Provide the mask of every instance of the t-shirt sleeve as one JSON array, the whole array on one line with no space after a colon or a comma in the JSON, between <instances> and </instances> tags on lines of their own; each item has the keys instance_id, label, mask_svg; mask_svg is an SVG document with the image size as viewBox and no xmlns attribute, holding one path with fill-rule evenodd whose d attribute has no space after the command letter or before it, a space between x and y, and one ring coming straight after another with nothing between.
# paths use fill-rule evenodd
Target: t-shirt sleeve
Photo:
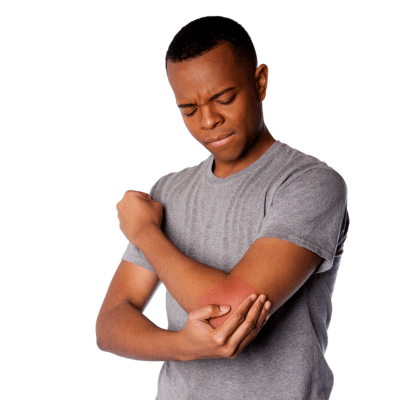
<instances>
[{"instance_id":1,"label":"t-shirt sleeve","mask_svg":"<svg viewBox=\"0 0 400 400\"><path fill-rule=\"evenodd\" d=\"M129 241L127 247L121 259L122 260L128 261L144 268L155 273L155 271L147 260L142 251L135 245L130 242ZM158 201L155 197L156 188L161 179L161 177L152 187L149 193L150 197L155 200Z\"/></svg>"},{"instance_id":2,"label":"t-shirt sleeve","mask_svg":"<svg viewBox=\"0 0 400 400\"><path fill-rule=\"evenodd\" d=\"M260 231L256 239L263 237L272 237L282 239L308 249L320 255L324 260L314 272L318 273L329 270L332 266L339 239L342 223L347 207L347 187L345 181L335 170L327 168L314 168L291 180L289 179L278 189L262 222Z\"/></svg>"}]
</instances>

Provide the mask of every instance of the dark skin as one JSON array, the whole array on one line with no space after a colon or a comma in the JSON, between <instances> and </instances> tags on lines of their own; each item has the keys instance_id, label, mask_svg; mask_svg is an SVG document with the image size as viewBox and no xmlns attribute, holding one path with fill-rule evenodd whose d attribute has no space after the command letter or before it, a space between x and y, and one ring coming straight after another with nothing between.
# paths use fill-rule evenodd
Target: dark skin
<instances>
[{"instance_id":1,"label":"dark skin","mask_svg":"<svg viewBox=\"0 0 400 400\"><path fill-rule=\"evenodd\" d=\"M200 57L193 59L188 62L167 63L168 78L176 98L177 105L194 104L196 105L180 108L187 128L194 138L211 152L216 160L212 171L217 177L225 178L249 166L270 148L275 141L268 130L263 120L262 103L266 95L268 79L268 67L263 63L253 72L250 66L238 61L230 44L224 42ZM205 141L223 134L233 133L232 138L226 145L215 147ZM213 95L231 87L236 87L213 100L209 100ZM228 104L220 104L231 99L235 98Z\"/></svg>"},{"instance_id":2,"label":"dark skin","mask_svg":"<svg viewBox=\"0 0 400 400\"><path fill-rule=\"evenodd\" d=\"M321 257L307 249L283 240L272 238L260 238L255 241L237 265L233 267L229 274L201 263L185 255L167 238L161 228L163 217L163 206L145 193L129 190L117 206L121 229L130 242L139 247L171 294L189 315L186 327L179 333L187 353L185 360L220 357L222 352L226 358L234 358L243 350L259 331L266 320L265 296L260 296L252 307L249 297L252 293L268 295L268 303L273 305L267 313L271 315L298 290L321 261ZM268 68L264 63L253 71L248 65L238 60L228 43L222 43L207 53L193 60L167 64L168 77L186 126L193 137L213 154L215 161L213 172L218 178L225 178L249 166L262 156L275 142L263 121L262 102L265 97L268 78ZM231 306L231 312L220 318L211 314L212 308L198 308L204 304L227 304ZM215 147L207 141L222 134L232 134L226 144ZM247 283L239 286L244 289L238 292L236 283ZM213 320L213 330L207 320L212 316Z\"/></svg>"}]
</instances>

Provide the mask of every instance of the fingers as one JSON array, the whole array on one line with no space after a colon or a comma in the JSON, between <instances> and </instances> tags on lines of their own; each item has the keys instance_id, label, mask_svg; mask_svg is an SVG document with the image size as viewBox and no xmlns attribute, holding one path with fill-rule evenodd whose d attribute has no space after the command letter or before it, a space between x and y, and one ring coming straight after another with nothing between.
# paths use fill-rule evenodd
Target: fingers
<instances>
[{"instance_id":1,"label":"fingers","mask_svg":"<svg viewBox=\"0 0 400 400\"><path fill-rule=\"evenodd\" d=\"M261 331L261 329L265 324L268 320L271 314L269 313L272 305L271 301L264 303L265 313L264 319L260 328Z\"/></svg>"},{"instance_id":2,"label":"fingers","mask_svg":"<svg viewBox=\"0 0 400 400\"><path fill-rule=\"evenodd\" d=\"M256 326L258 317L262 309L262 305L260 301L257 297L252 301L252 295L246 298L238 307L229 318L225 321L221 327L217 328L220 331L216 334L222 339L227 339L232 335L241 327L240 332L242 335L242 340L246 336L249 331L249 328ZM245 322L244 326L241 325Z\"/></svg>"},{"instance_id":3,"label":"fingers","mask_svg":"<svg viewBox=\"0 0 400 400\"><path fill-rule=\"evenodd\" d=\"M259 315L257 322L256 328L250 331L249 332L240 343L237 350L238 355L257 335L265 324L269 318L270 314L268 314L269 311L271 307L271 303L270 301L266 301L263 305L262 310ZM235 339L240 340L240 336L235 337L235 335L232 335L231 339L235 344Z\"/></svg>"},{"instance_id":4,"label":"fingers","mask_svg":"<svg viewBox=\"0 0 400 400\"><path fill-rule=\"evenodd\" d=\"M270 306L271 302L263 300L264 295L260 295L256 300L246 316L245 320L242 323L231 336L229 340L231 345L239 345L241 342L246 341L246 344L252 340L258 333L265 321L268 311L265 305Z\"/></svg>"},{"instance_id":5,"label":"fingers","mask_svg":"<svg viewBox=\"0 0 400 400\"><path fill-rule=\"evenodd\" d=\"M265 312L260 314L259 320L261 321L261 324L259 328L255 330L250 332L240 343L236 348L236 350L232 353L228 355L228 358L232 359L234 358L242 352L245 347L253 340L254 340L257 335L262 328L268 320L270 316L264 305L264 308ZM269 310L271 306L271 305L270 301L265 303L268 307ZM230 348L234 348L236 342L232 342L234 343L233 345L229 344ZM261 315L265 315L263 319L262 320ZM230 339L233 340L233 338Z\"/></svg>"},{"instance_id":6,"label":"fingers","mask_svg":"<svg viewBox=\"0 0 400 400\"><path fill-rule=\"evenodd\" d=\"M230 306L224 305L220 305L210 304L208 305L200 308L191 312L190 311L189 317L193 320L201 320L206 321L211 318L221 317L225 314L227 314L230 310ZM228 307L225 310L224 307Z\"/></svg>"},{"instance_id":7,"label":"fingers","mask_svg":"<svg viewBox=\"0 0 400 400\"><path fill-rule=\"evenodd\" d=\"M265 306L266 296L264 295L260 295L258 300L259 300L262 306L261 310L259 313L255 330L253 330L258 332L261 328L264 322L265 318L267 314L267 310ZM251 331L250 334L252 333Z\"/></svg>"},{"instance_id":8,"label":"fingers","mask_svg":"<svg viewBox=\"0 0 400 400\"><path fill-rule=\"evenodd\" d=\"M263 297L264 295L260 295L254 302L249 298L244 301L235 312L236 313L241 308L241 312L246 309L241 305L249 305L249 299L251 303L250 309L244 319L237 328L227 340L225 344L227 355L226 353L227 358L234 358L253 340L269 318L268 311L271 306L271 301L263 301ZM240 317L237 317L237 321L239 321ZM228 321L225 322L227 325Z\"/></svg>"}]
</instances>

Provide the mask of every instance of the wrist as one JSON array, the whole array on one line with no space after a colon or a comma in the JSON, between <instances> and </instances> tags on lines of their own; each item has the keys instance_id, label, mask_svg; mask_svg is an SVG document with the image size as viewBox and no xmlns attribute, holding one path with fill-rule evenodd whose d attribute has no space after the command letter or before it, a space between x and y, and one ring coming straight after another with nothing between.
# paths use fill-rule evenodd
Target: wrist
<instances>
[{"instance_id":1,"label":"wrist","mask_svg":"<svg viewBox=\"0 0 400 400\"><path fill-rule=\"evenodd\" d=\"M161 228L151 223L141 235L137 237L134 244L142 250L151 246L156 242L157 238L160 234L164 236L164 234L161 229Z\"/></svg>"},{"instance_id":2,"label":"wrist","mask_svg":"<svg viewBox=\"0 0 400 400\"><path fill-rule=\"evenodd\" d=\"M190 353L188 344L187 343L186 339L184 336L183 330L176 332L176 343L178 354L180 361L185 362L194 360Z\"/></svg>"}]
</instances>

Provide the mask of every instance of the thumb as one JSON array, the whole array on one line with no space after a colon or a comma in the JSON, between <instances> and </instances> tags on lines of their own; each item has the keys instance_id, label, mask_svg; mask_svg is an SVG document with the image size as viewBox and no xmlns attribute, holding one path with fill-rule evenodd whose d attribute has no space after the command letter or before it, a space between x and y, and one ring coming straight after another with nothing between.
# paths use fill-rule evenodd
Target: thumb
<instances>
[{"instance_id":1,"label":"thumb","mask_svg":"<svg viewBox=\"0 0 400 400\"><path fill-rule=\"evenodd\" d=\"M230 306L228 305L221 305L219 307L220 309L220 313L224 314L225 313L229 311L230 310Z\"/></svg>"},{"instance_id":2,"label":"thumb","mask_svg":"<svg viewBox=\"0 0 400 400\"><path fill-rule=\"evenodd\" d=\"M217 305L213 304L206 307L211 307L206 311L208 311L207 315L207 319L212 318L219 317L222 315L226 314L230 310L230 306L228 305Z\"/></svg>"},{"instance_id":3,"label":"thumb","mask_svg":"<svg viewBox=\"0 0 400 400\"><path fill-rule=\"evenodd\" d=\"M225 314L230 310L230 306L228 305L221 305L209 304L191 312L189 315L194 320L201 320L205 321L211 318L214 318L219 317Z\"/></svg>"}]
</instances>

